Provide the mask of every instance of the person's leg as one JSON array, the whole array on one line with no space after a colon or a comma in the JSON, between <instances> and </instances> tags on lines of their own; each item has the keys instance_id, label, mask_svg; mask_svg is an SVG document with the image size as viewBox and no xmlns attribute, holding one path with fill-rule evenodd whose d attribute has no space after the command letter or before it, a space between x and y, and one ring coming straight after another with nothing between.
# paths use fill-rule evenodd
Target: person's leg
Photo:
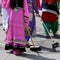
<instances>
[{"instance_id":1,"label":"person's leg","mask_svg":"<svg viewBox=\"0 0 60 60\"><path fill-rule=\"evenodd\" d=\"M22 52L26 52L25 46L27 45L24 44L19 44L19 51Z\"/></svg>"},{"instance_id":2,"label":"person's leg","mask_svg":"<svg viewBox=\"0 0 60 60\"><path fill-rule=\"evenodd\" d=\"M30 12L29 15L30 13L29 22L29 27L31 28L30 33L30 35L35 36L36 34L36 24L34 12Z\"/></svg>"},{"instance_id":3,"label":"person's leg","mask_svg":"<svg viewBox=\"0 0 60 60\"><path fill-rule=\"evenodd\" d=\"M5 45L5 50L8 50L13 49L13 42L9 40L11 39L9 38L12 38L10 33L10 29L8 29L8 31L6 33Z\"/></svg>"},{"instance_id":4,"label":"person's leg","mask_svg":"<svg viewBox=\"0 0 60 60\"><path fill-rule=\"evenodd\" d=\"M16 55L20 54L19 48L19 44L18 43L14 43L13 46L13 54Z\"/></svg>"},{"instance_id":5,"label":"person's leg","mask_svg":"<svg viewBox=\"0 0 60 60\"><path fill-rule=\"evenodd\" d=\"M55 35L56 34L58 30L58 24L59 26L58 21L57 19L57 21L51 24L53 33Z\"/></svg>"},{"instance_id":6,"label":"person's leg","mask_svg":"<svg viewBox=\"0 0 60 60\"><path fill-rule=\"evenodd\" d=\"M23 44L14 43L13 48L13 54L17 55L21 53L22 52L26 52L25 45Z\"/></svg>"}]
</instances>

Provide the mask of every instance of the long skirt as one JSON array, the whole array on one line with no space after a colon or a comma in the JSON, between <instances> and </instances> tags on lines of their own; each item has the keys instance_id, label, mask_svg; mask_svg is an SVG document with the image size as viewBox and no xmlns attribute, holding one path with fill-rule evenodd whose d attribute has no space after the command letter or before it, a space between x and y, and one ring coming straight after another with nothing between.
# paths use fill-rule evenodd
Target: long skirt
<instances>
[{"instance_id":1,"label":"long skirt","mask_svg":"<svg viewBox=\"0 0 60 60\"><path fill-rule=\"evenodd\" d=\"M14 10L10 10L9 23L8 21L9 26L6 34L6 44L12 44L14 46L12 47L17 46L25 46L26 43L25 36L24 28L25 30L24 25L24 18L23 9L19 9L16 13Z\"/></svg>"}]
</instances>

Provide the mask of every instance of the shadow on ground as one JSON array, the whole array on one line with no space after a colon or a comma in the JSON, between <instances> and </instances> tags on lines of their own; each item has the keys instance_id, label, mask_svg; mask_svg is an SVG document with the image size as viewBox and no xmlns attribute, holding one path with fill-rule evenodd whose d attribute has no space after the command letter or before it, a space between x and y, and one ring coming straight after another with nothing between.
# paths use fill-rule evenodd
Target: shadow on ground
<instances>
[{"instance_id":1,"label":"shadow on ground","mask_svg":"<svg viewBox=\"0 0 60 60\"><path fill-rule=\"evenodd\" d=\"M29 59L38 60L54 60L56 59L51 59L44 57L43 57L39 55L29 54L24 53L17 56L19 56L24 57Z\"/></svg>"},{"instance_id":2,"label":"shadow on ground","mask_svg":"<svg viewBox=\"0 0 60 60\"><path fill-rule=\"evenodd\" d=\"M41 46L41 49L47 51L57 53L59 53L60 51L56 49L45 47Z\"/></svg>"},{"instance_id":3,"label":"shadow on ground","mask_svg":"<svg viewBox=\"0 0 60 60\"><path fill-rule=\"evenodd\" d=\"M36 34L36 37L45 38L47 37L45 36L40 34ZM56 39L60 39L60 35L56 36L51 36L52 38ZM50 37L48 38L51 39Z\"/></svg>"}]
</instances>

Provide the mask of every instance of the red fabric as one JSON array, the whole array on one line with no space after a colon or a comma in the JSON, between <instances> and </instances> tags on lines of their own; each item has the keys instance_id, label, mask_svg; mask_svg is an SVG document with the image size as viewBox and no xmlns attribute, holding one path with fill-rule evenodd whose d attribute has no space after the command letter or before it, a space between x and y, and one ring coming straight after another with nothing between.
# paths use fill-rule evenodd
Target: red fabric
<instances>
[{"instance_id":1,"label":"red fabric","mask_svg":"<svg viewBox=\"0 0 60 60\"><path fill-rule=\"evenodd\" d=\"M40 8L40 0L36 0L36 5L39 10Z\"/></svg>"},{"instance_id":2,"label":"red fabric","mask_svg":"<svg viewBox=\"0 0 60 60\"><path fill-rule=\"evenodd\" d=\"M43 11L42 16L43 21L48 22L54 22L58 19L55 18L57 18L55 14L50 13L46 12L44 12Z\"/></svg>"},{"instance_id":3,"label":"red fabric","mask_svg":"<svg viewBox=\"0 0 60 60\"><path fill-rule=\"evenodd\" d=\"M52 3L57 2L57 0L44 0L45 3Z\"/></svg>"}]
</instances>

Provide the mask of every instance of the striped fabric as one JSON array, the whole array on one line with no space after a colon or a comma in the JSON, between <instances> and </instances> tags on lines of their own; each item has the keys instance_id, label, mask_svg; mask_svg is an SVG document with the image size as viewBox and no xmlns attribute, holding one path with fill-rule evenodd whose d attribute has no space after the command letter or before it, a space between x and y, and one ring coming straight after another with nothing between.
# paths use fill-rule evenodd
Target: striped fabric
<instances>
[{"instance_id":1,"label":"striped fabric","mask_svg":"<svg viewBox=\"0 0 60 60\"><path fill-rule=\"evenodd\" d=\"M27 17L29 17L28 7L27 2L27 0L24 0L24 5L23 3L24 7L25 8L19 8L17 12L15 12L13 8L12 10L11 7L9 5L10 2L8 2L8 4L7 8L9 9L10 7L9 14L10 12L9 16L9 20L8 23L9 21L9 26L8 30L6 34L6 44L8 44L12 42L9 40L14 40L14 44L16 42L20 42L18 43L22 42L24 43L25 42L25 28L29 27L28 26L29 21ZM8 8L8 6L9 6L9 7ZM25 17L24 18L24 16L25 16ZM26 25L26 26L25 27L25 25ZM24 42L23 42L23 41L24 41Z\"/></svg>"},{"instance_id":2,"label":"striped fabric","mask_svg":"<svg viewBox=\"0 0 60 60\"><path fill-rule=\"evenodd\" d=\"M42 13L43 11L42 16L43 21L50 22L55 22L56 21L59 14L59 12L57 4L58 1L56 0L44 0L44 5L42 9Z\"/></svg>"}]
</instances>

